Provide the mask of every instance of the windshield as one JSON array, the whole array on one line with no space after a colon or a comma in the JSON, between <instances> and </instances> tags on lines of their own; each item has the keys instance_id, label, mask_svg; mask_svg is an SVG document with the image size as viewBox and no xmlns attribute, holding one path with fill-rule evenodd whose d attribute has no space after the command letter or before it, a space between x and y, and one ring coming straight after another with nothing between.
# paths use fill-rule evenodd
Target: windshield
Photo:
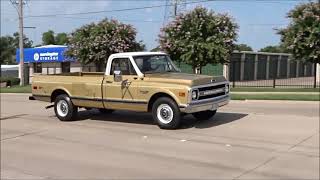
<instances>
[{"instance_id":1,"label":"windshield","mask_svg":"<svg viewBox=\"0 0 320 180\"><path fill-rule=\"evenodd\" d=\"M180 72L180 71L174 64L171 60L169 56L165 55L147 55L143 56L135 56L133 57L135 62L142 73L147 74L153 73L172 72Z\"/></svg>"}]
</instances>

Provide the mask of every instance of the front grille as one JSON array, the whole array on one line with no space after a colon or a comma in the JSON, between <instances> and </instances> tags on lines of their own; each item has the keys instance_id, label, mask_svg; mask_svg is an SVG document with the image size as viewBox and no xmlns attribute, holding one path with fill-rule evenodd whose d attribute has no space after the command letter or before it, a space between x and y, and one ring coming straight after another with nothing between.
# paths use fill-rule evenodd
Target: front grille
<instances>
[{"instance_id":1,"label":"front grille","mask_svg":"<svg viewBox=\"0 0 320 180\"><path fill-rule=\"evenodd\" d=\"M216 85L204 87L202 87L198 89L199 91L199 96L198 100L209 99L209 98L213 98L225 95L226 94L225 91L225 84L219 84L221 85Z\"/></svg>"},{"instance_id":2,"label":"front grille","mask_svg":"<svg viewBox=\"0 0 320 180\"><path fill-rule=\"evenodd\" d=\"M222 93L212 94L213 95L200 96L198 100L201 100L211 98L217 97L225 95L225 92L220 92Z\"/></svg>"},{"instance_id":3,"label":"front grille","mask_svg":"<svg viewBox=\"0 0 320 180\"><path fill-rule=\"evenodd\" d=\"M200 93L202 91L204 91L211 90L223 88L225 87L225 84L219 84L221 85L211 86L203 87L199 88Z\"/></svg>"}]
</instances>

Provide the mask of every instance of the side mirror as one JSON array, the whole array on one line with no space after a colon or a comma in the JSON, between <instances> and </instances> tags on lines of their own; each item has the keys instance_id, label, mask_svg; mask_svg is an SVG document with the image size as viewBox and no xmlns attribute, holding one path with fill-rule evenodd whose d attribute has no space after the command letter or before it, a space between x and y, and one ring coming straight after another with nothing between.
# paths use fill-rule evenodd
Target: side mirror
<instances>
[{"instance_id":1,"label":"side mirror","mask_svg":"<svg viewBox=\"0 0 320 180\"><path fill-rule=\"evenodd\" d=\"M114 73L114 82L121 82L122 80L122 76L121 71L117 70L115 70Z\"/></svg>"}]
</instances>

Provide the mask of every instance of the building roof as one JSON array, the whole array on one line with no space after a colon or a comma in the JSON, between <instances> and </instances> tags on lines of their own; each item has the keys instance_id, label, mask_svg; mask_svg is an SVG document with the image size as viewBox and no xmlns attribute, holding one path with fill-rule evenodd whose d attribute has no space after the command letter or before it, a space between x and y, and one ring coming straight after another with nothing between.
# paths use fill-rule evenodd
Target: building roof
<instances>
[{"instance_id":1,"label":"building roof","mask_svg":"<svg viewBox=\"0 0 320 180\"><path fill-rule=\"evenodd\" d=\"M163 52L126 52L124 53L116 53L111 55L110 57L117 57L122 56L120 57L127 56L136 56L151 55L165 55L165 53Z\"/></svg>"},{"instance_id":2,"label":"building roof","mask_svg":"<svg viewBox=\"0 0 320 180\"><path fill-rule=\"evenodd\" d=\"M51 48L64 47L68 47L64 45L44 45L46 46L33 47L36 48Z\"/></svg>"}]
</instances>

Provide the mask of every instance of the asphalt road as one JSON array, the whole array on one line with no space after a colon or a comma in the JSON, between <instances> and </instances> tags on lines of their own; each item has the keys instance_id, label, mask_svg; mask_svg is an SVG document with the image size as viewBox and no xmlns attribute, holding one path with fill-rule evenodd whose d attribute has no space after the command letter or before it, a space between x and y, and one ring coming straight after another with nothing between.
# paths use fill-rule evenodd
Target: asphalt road
<instances>
[{"instance_id":1,"label":"asphalt road","mask_svg":"<svg viewBox=\"0 0 320 180\"><path fill-rule=\"evenodd\" d=\"M112 178L131 179L162 179L166 178L199 179L293 179L319 179L319 102L250 101L233 101L227 106L221 109L212 120L198 122L190 116L185 116L182 128L178 130L162 130L153 124L150 114L118 111L110 115L104 116L93 110L80 112L81 120L70 122L61 122L54 116L53 109L44 109L46 103L27 100L27 95L1 94L1 178L28 179L46 178L59 179L108 179Z\"/></svg>"}]
</instances>

